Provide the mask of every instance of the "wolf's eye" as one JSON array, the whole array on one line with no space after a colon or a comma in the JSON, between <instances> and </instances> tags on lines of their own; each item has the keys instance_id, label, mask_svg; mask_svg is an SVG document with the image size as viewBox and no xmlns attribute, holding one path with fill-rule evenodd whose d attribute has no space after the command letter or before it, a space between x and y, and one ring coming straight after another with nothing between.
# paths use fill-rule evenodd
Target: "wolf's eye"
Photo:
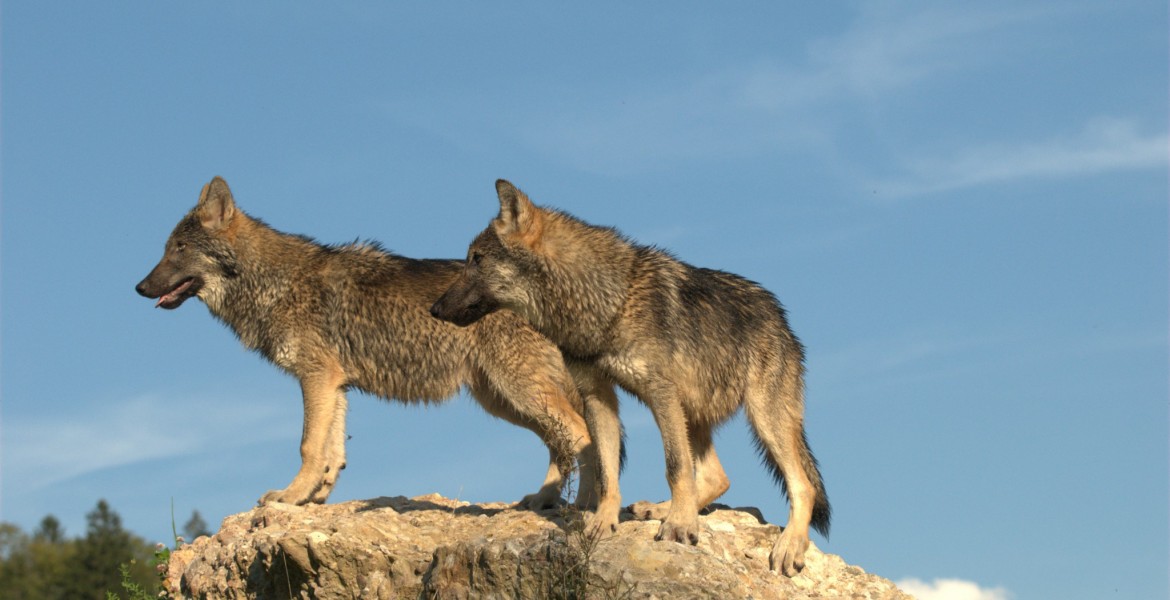
<instances>
[{"instance_id":1,"label":"wolf's eye","mask_svg":"<svg viewBox=\"0 0 1170 600\"><path fill-rule=\"evenodd\" d=\"M186 244L182 242L178 242L175 247L175 251L178 252L182 252L186 249Z\"/></svg>"},{"instance_id":2,"label":"wolf's eye","mask_svg":"<svg viewBox=\"0 0 1170 600\"><path fill-rule=\"evenodd\" d=\"M473 252L471 255L471 262L476 265L479 265L482 259L482 254L478 252Z\"/></svg>"}]
</instances>

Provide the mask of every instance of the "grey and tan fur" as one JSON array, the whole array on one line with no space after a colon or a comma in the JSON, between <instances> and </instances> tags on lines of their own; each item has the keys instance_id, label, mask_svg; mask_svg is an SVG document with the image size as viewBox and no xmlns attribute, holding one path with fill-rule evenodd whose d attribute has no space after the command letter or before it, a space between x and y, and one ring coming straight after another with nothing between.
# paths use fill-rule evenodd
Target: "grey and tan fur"
<instances>
[{"instance_id":1,"label":"grey and tan fur","mask_svg":"<svg viewBox=\"0 0 1170 600\"><path fill-rule=\"evenodd\" d=\"M345 466L346 389L354 388L406 403L435 403L451 398L464 385L487 412L533 431L549 446L550 466L541 490L522 499L523 506L540 507L555 503L573 459L582 458L582 489L577 503L589 505L592 475L582 452L591 444L582 415L582 402L558 348L514 313L501 312L466 329L431 318L427 309L458 278L463 263L452 260L415 260L391 254L369 243L327 247L304 237L279 232L239 210L225 181L217 177L204 187L197 205L179 222L167 242L162 260L136 288L141 295L158 299L157 306L173 310L191 297L201 298L214 316L231 328L245 345L300 380L305 405L300 470L286 488L265 493L259 502L324 503Z\"/></svg>"},{"instance_id":2,"label":"grey and tan fur","mask_svg":"<svg viewBox=\"0 0 1170 600\"><path fill-rule=\"evenodd\" d=\"M612 229L589 225L562 212L536 206L510 182L497 181L500 214L471 244L464 273L432 308L432 314L459 324L475 323L506 307L524 316L574 360L585 362L607 382L614 382L635 395L649 407L661 431L672 500L658 511L664 518L656 538L697 543L697 510L724 492L729 486L712 446L712 432L743 406L763 461L788 496L791 506L788 522L769 555L772 568L791 576L803 568L810 526L827 535L831 511L816 461L808 446L803 425L803 348L787 324L785 311L773 295L756 284L731 273L691 266L658 249L633 243ZM612 429L590 429L601 454L599 479L604 483L596 520L603 525L617 518L604 484L617 478ZM609 410L603 422L616 422L616 405L586 397L586 418L594 423L592 412Z\"/></svg>"}]
</instances>

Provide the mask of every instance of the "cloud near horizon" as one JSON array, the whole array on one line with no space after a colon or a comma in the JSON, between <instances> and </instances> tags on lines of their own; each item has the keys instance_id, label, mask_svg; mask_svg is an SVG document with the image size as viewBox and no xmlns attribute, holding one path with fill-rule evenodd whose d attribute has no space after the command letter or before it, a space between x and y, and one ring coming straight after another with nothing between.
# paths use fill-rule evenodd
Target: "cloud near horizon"
<instances>
[{"instance_id":1,"label":"cloud near horizon","mask_svg":"<svg viewBox=\"0 0 1170 600\"><path fill-rule=\"evenodd\" d=\"M33 417L6 416L4 424L4 458L5 483L17 489L32 490L101 470L157 459L195 454L210 449L289 437L299 430L288 415L258 403L205 398L178 403L186 409L179 415L175 414L176 399L162 399L158 394L144 394L119 400L91 405L87 414L72 414L69 420L43 416Z\"/></svg>"},{"instance_id":2,"label":"cloud near horizon","mask_svg":"<svg viewBox=\"0 0 1170 600\"><path fill-rule=\"evenodd\" d=\"M929 583L915 578L907 578L895 582L899 588L920 600L1008 600L1012 597L1005 588L983 588L973 582L956 579L936 579Z\"/></svg>"}]
</instances>

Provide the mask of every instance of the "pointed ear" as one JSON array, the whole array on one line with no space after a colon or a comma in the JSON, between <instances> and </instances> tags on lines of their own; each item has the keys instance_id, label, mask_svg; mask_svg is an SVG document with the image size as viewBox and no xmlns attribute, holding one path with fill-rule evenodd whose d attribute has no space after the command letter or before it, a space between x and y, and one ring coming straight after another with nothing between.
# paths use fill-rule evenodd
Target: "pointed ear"
<instances>
[{"instance_id":1,"label":"pointed ear","mask_svg":"<svg viewBox=\"0 0 1170 600\"><path fill-rule=\"evenodd\" d=\"M537 247L541 239L544 227L544 213L531 202L525 194L508 181L501 179L496 182L497 192L500 204L500 212L493 224L498 235L511 237L519 240L531 248Z\"/></svg>"},{"instance_id":2,"label":"pointed ear","mask_svg":"<svg viewBox=\"0 0 1170 600\"><path fill-rule=\"evenodd\" d=\"M236 214L236 207L231 193L225 180L217 176L204 186L196 209L202 225L212 231L220 231L229 226Z\"/></svg>"}]
</instances>

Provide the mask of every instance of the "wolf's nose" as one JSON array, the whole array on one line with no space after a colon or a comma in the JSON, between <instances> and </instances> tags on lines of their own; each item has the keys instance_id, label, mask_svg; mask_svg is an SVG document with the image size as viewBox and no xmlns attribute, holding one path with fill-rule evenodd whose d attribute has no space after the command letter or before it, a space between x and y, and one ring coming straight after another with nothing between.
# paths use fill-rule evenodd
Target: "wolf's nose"
<instances>
[{"instance_id":1,"label":"wolf's nose","mask_svg":"<svg viewBox=\"0 0 1170 600\"><path fill-rule=\"evenodd\" d=\"M141 282L135 286L135 291L140 295L145 297L149 296L145 290L145 282Z\"/></svg>"}]
</instances>

